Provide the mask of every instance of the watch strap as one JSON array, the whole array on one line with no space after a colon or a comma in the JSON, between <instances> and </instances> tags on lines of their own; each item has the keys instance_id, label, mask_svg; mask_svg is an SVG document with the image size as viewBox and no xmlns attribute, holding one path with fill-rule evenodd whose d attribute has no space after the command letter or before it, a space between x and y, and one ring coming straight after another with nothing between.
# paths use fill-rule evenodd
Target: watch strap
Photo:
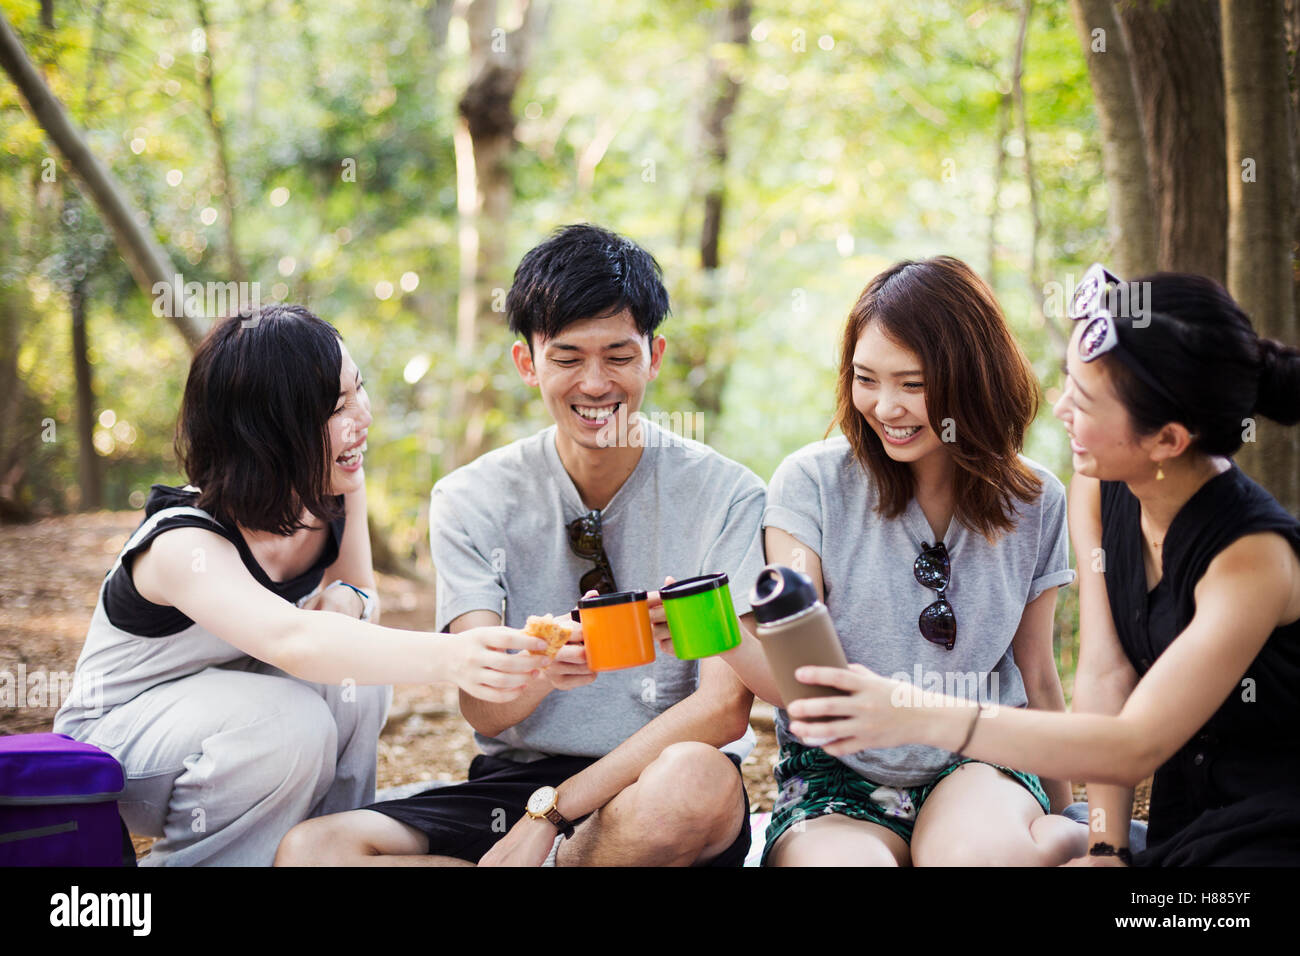
<instances>
[{"instance_id":1,"label":"watch strap","mask_svg":"<svg viewBox=\"0 0 1300 956\"><path fill-rule=\"evenodd\" d=\"M1132 865L1132 857L1130 849L1124 846L1116 847L1104 841L1099 841L1089 847L1088 856L1115 856L1127 865Z\"/></svg>"},{"instance_id":2,"label":"watch strap","mask_svg":"<svg viewBox=\"0 0 1300 956\"><path fill-rule=\"evenodd\" d=\"M561 814L554 805L542 815L556 827L559 832L567 839L572 838L574 831L574 826Z\"/></svg>"}]
</instances>

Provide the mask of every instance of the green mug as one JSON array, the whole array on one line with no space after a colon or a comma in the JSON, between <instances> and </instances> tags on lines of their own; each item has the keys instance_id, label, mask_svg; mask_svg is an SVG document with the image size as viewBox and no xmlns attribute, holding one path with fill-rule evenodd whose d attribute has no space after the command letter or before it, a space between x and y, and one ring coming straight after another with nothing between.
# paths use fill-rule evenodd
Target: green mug
<instances>
[{"instance_id":1,"label":"green mug","mask_svg":"<svg viewBox=\"0 0 1300 956\"><path fill-rule=\"evenodd\" d=\"M660 592L676 658L692 660L722 653L739 646L741 641L738 621L729 591L728 576L723 572L689 578L663 587Z\"/></svg>"}]
</instances>

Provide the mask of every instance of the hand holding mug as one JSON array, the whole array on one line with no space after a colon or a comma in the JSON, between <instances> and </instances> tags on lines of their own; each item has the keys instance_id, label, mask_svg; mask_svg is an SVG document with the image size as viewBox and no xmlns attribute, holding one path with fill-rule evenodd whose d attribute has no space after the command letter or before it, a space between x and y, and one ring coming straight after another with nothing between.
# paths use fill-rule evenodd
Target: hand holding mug
<instances>
[{"instance_id":1,"label":"hand holding mug","mask_svg":"<svg viewBox=\"0 0 1300 956\"><path fill-rule=\"evenodd\" d=\"M654 636L659 652L670 655L674 655L674 649L660 591L649 592L648 599L649 614ZM675 583L675 578L667 576L664 582L664 587Z\"/></svg>"}]
</instances>

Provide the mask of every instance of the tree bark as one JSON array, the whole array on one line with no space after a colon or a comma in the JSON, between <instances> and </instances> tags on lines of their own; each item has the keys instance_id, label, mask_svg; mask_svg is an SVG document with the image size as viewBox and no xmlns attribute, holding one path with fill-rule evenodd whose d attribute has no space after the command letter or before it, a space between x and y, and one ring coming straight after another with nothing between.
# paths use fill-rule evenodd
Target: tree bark
<instances>
[{"instance_id":1,"label":"tree bark","mask_svg":"<svg viewBox=\"0 0 1300 956\"><path fill-rule=\"evenodd\" d=\"M1296 330L1292 244L1295 234L1292 132L1288 127L1289 102L1283 0L1255 0L1245 3L1222 0L1224 71L1226 94L1227 191L1229 206L1227 265L1228 289L1251 318L1259 335L1295 344ZM1237 458L1242 467L1293 513L1300 513L1300 467L1295 430L1259 421L1254 442L1247 442Z\"/></svg>"},{"instance_id":2,"label":"tree bark","mask_svg":"<svg viewBox=\"0 0 1300 956\"><path fill-rule=\"evenodd\" d=\"M991 288L995 288L996 278L997 244L997 227L1000 216L1000 198L1007 159L1006 140L1010 130L1012 107L1012 94L1009 88L1006 93L999 93L999 100L997 110L997 124L995 130L995 158L993 178L992 203L987 230L987 265L985 277ZM1018 61L1022 47L1017 43L1015 56ZM1034 299L1039 296L1035 292Z\"/></svg>"},{"instance_id":3,"label":"tree bark","mask_svg":"<svg viewBox=\"0 0 1300 956\"><path fill-rule=\"evenodd\" d=\"M541 19L536 5L526 0L522 3L522 22L517 29L507 32L497 27L497 0L473 0L467 12L471 47L471 78L457 108L471 140L476 188L474 217L478 238L473 300L475 307L473 321L457 330L461 346L471 348L476 344L480 325L492 322L491 290L506 282L506 236L514 182L508 164L513 151L516 120L512 103L530 53L533 35Z\"/></svg>"},{"instance_id":4,"label":"tree bark","mask_svg":"<svg viewBox=\"0 0 1300 956\"><path fill-rule=\"evenodd\" d=\"M197 18L204 33L206 52L196 57L205 115L214 143L217 176L214 191L220 198L224 227L229 279L239 282L245 281L246 273L238 251L236 236L236 202L234 192L234 181L230 168L224 122L216 103L214 76L215 68L210 21L205 0L194 0Z\"/></svg>"},{"instance_id":5,"label":"tree bark","mask_svg":"<svg viewBox=\"0 0 1300 956\"><path fill-rule=\"evenodd\" d=\"M726 161L728 153L727 123L736 106L741 85L733 76L729 57L712 53L709 58L706 76L706 87L710 92L710 101L703 118L704 184L704 209L699 248L701 268L714 271L720 264L719 246L725 198ZM735 0L721 15L715 34L715 46L724 44L742 49L749 43L752 6L749 0Z\"/></svg>"},{"instance_id":6,"label":"tree bark","mask_svg":"<svg viewBox=\"0 0 1300 956\"><path fill-rule=\"evenodd\" d=\"M1292 165L1292 215L1293 229L1291 254L1293 282L1293 300L1297 309L1297 332L1300 332L1300 68L1300 0L1284 0L1287 83L1289 93L1287 127L1289 131Z\"/></svg>"},{"instance_id":7,"label":"tree bark","mask_svg":"<svg viewBox=\"0 0 1300 956\"><path fill-rule=\"evenodd\" d=\"M434 53L438 60L434 67L434 73L440 70L445 52L446 41L454 6L453 0L433 0L425 9L425 21L431 37Z\"/></svg>"},{"instance_id":8,"label":"tree bark","mask_svg":"<svg viewBox=\"0 0 1300 956\"><path fill-rule=\"evenodd\" d=\"M1111 0L1070 0L1073 17L1085 53L1101 138L1104 171L1108 192L1108 226L1114 267L1122 277L1134 276L1155 270L1158 260L1155 211L1141 114L1137 99L1127 40Z\"/></svg>"},{"instance_id":9,"label":"tree bark","mask_svg":"<svg viewBox=\"0 0 1300 956\"><path fill-rule=\"evenodd\" d=\"M141 225L124 189L114 176L95 156L56 98L30 62L8 20L0 12L0 65L14 82L32 114L67 161L114 236L118 249L139 286L148 298L154 299L153 286L159 282L171 286L177 273L167 253ZM176 308L168 310L169 317L191 348L196 347L204 332L199 317L190 313L182 289L173 289L172 301Z\"/></svg>"},{"instance_id":10,"label":"tree bark","mask_svg":"<svg viewBox=\"0 0 1300 956\"><path fill-rule=\"evenodd\" d=\"M80 510L99 510L103 505L102 474L98 455L93 443L94 419L94 399L91 366L88 359L88 338L86 325L87 297L87 284L85 280L78 280L73 283L69 298L72 321L72 347L76 389L76 428L78 447L78 482L81 493Z\"/></svg>"},{"instance_id":11,"label":"tree bark","mask_svg":"<svg viewBox=\"0 0 1300 956\"><path fill-rule=\"evenodd\" d=\"M509 164L514 147L516 118L511 104L528 61L534 37L542 32L544 16L535 3L521 0L521 24L511 32L497 26L497 0L473 0L465 12L470 42L470 79L458 105L458 121L454 139L457 170L460 266L460 281L457 317L457 351L462 362L473 364L482 330L500 322L501 313L495 309L509 284L506 244L514 182ZM459 380L453 396L453 422L465 428L453 445L452 467L474 459L485 450L490 439L486 418L495 394L483 375L474 382Z\"/></svg>"},{"instance_id":12,"label":"tree bark","mask_svg":"<svg viewBox=\"0 0 1300 956\"><path fill-rule=\"evenodd\" d=\"M41 407L28 391L26 384L18 373L18 353L27 318L23 305L13 293L14 286L0 283L0 522L23 521L31 518L31 510L21 499L28 463L35 455L47 420ZM0 247L7 253L15 244L11 236L0 239Z\"/></svg>"},{"instance_id":13,"label":"tree bark","mask_svg":"<svg viewBox=\"0 0 1300 956\"><path fill-rule=\"evenodd\" d=\"M736 0L716 9L697 122L702 159L693 178L686 203L677 224L679 246L686 241L689 210L697 201L702 205L698 249L700 268L698 275L685 277L673 295L678 312L717 316L720 297L721 240L725 208L726 163L729 150L728 123L736 107L742 83L733 75L737 55L743 55L750 40L752 9L751 0ZM729 375L732 346L700 327L680 329L673 339L674 363L686 369L691 401L707 428L721 420L723 395ZM707 435L697 434L690 437L707 441Z\"/></svg>"},{"instance_id":14,"label":"tree bark","mask_svg":"<svg viewBox=\"0 0 1300 956\"><path fill-rule=\"evenodd\" d=\"M1131 67L1146 136L1147 158L1157 224L1157 269L1199 273L1223 282L1226 275L1227 194L1224 143L1224 93L1218 0L1136 0L1117 7L1127 33Z\"/></svg>"},{"instance_id":15,"label":"tree bark","mask_svg":"<svg viewBox=\"0 0 1300 956\"><path fill-rule=\"evenodd\" d=\"M82 115L94 115L99 106L99 100L97 96L97 79L103 56L101 39L103 32L104 13L108 0L97 0L92 19L89 60L86 71L86 89L81 108Z\"/></svg>"},{"instance_id":16,"label":"tree bark","mask_svg":"<svg viewBox=\"0 0 1300 956\"><path fill-rule=\"evenodd\" d=\"M1020 18L1015 66L1012 75L1012 97L1019 116L1019 130L1022 142L1023 168L1029 195L1031 226L1029 265L1027 271L1030 302L1040 304L1043 285L1041 280L1038 251L1042 230L1037 184L1032 157L1032 153L1023 87L1023 58L1029 22L1032 12L1032 0L1023 0ZM1068 341L1054 317L1035 304L1035 310L1059 351L1064 352Z\"/></svg>"}]
</instances>

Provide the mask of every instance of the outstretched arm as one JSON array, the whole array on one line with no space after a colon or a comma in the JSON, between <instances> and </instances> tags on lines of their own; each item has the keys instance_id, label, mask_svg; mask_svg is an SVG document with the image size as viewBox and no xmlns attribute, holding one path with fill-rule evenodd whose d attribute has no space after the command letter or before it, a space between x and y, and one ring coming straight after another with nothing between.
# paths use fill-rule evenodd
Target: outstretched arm
<instances>
[{"instance_id":1,"label":"outstretched arm","mask_svg":"<svg viewBox=\"0 0 1300 956\"><path fill-rule=\"evenodd\" d=\"M302 610L260 585L247 570L232 542L211 531L187 526L160 534L133 564L133 580L142 597L154 603L174 607L207 630L246 653L309 681L337 684L349 679L361 684L452 681L462 687L503 700L512 699L524 685L535 664L526 656L506 654L507 649L545 650L545 642L506 628L485 628L450 639L378 626L335 612Z\"/></svg>"},{"instance_id":2,"label":"outstretched arm","mask_svg":"<svg viewBox=\"0 0 1300 956\"><path fill-rule=\"evenodd\" d=\"M742 645L720 656L754 695L777 707L785 707L772 674L760 641L754 634L754 616L751 612L740 619L741 625ZM763 530L766 561L771 564L781 564L795 568L811 578L820 598L824 599L824 586L819 555L789 533L779 528L769 526Z\"/></svg>"},{"instance_id":3,"label":"outstretched arm","mask_svg":"<svg viewBox=\"0 0 1300 956\"><path fill-rule=\"evenodd\" d=\"M954 750L961 745L973 725L974 735L964 751L968 756L1058 778L1072 777L1133 787L1171 757L1222 706L1277 625L1295 610L1299 569L1291 546L1277 534L1263 533L1243 537L1217 555L1195 590L1197 614L1137 685L1118 716L1044 713L1013 708L990 709L979 719L972 704L875 675L863 668L801 668L799 679L846 689L849 696L802 700L791 703L792 731L797 736L832 736L836 742L824 748L834 755L913 742ZM832 717L836 724L807 724L811 717Z\"/></svg>"}]
</instances>

